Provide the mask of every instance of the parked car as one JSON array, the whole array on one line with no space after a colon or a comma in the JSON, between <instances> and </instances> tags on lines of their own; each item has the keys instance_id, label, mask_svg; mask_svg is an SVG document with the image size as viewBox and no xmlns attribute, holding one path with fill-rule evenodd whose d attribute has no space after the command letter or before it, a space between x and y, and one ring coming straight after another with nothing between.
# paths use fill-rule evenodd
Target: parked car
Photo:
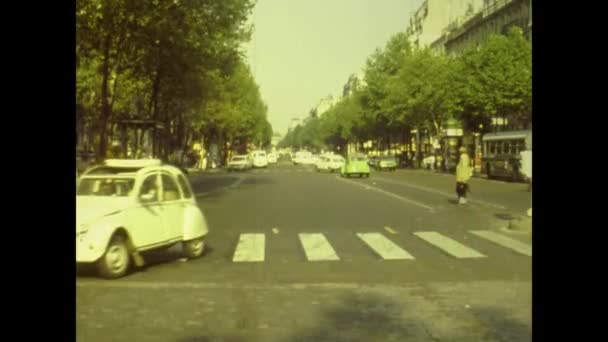
<instances>
[{"instance_id":1,"label":"parked car","mask_svg":"<svg viewBox=\"0 0 608 342\"><path fill-rule=\"evenodd\" d=\"M368 164L371 168L375 168L377 165L377 164L379 157L377 156L370 156L368 159Z\"/></svg>"},{"instance_id":2,"label":"parked car","mask_svg":"<svg viewBox=\"0 0 608 342\"><path fill-rule=\"evenodd\" d=\"M249 163L248 156L246 155L237 155L232 157L230 161L228 163L227 168L228 172L230 172L236 170L245 170L249 169Z\"/></svg>"},{"instance_id":3,"label":"parked car","mask_svg":"<svg viewBox=\"0 0 608 342\"><path fill-rule=\"evenodd\" d=\"M278 161L278 157L276 153L269 153L267 156L268 163L271 164L276 164Z\"/></svg>"},{"instance_id":4,"label":"parked car","mask_svg":"<svg viewBox=\"0 0 608 342\"><path fill-rule=\"evenodd\" d=\"M397 163L395 157L393 156L382 156L377 159L377 160L375 164L375 168L379 170L386 170L395 171L397 167Z\"/></svg>"},{"instance_id":5,"label":"parked car","mask_svg":"<svg viewBox=\"0 0 608 342\"><path fill-rule=\"evenodd\" d=\"M267 156L265 151L254 151L252 154L252 166L255 168L264 168L268 166L268 161Z\"/></svg>"},{"instance_id":6,"label":"parked car","mask_svg":"<svg viewBox=\"0 0 608 342\"><path fill-rule=\"evenodd\" d=\"M295 157L292 160L295 166L296 165L300 165L298 164L307 165L314 164L312 157L312 153L307 151L300 151L295 153Z\"/></svg>"},{"instance_id":7,"label":"parked car","mask_svg":"<svg viewBox=\"0 0 608 342\"><path fill-rule=\"evenodd\" d=\"M125 275L131 265L141 266L144 262L140 254L148 251L167 248L182 243L184 255L189 258L195 258L202 255L204 248L204 240L209 230L205 217L197 203L189 181L178 168L164 164L160 160L148 159L146 160L108 160L102 165L90 168L78 179L76 199L76 264L94 264L102 277L117 278Z\"/></svg>"},{"instance_id":8,"label":"parked car","mask_svg":"<svg viewBox=\"0 0 608 342\"><path fill-rule=\"evenodd\" d=\"M359 175L359 177L370 177L370 169L366 159L364 155L360 155L354 154L356 155L350 155L346 160L344 165L341 169L341 177L349 177L352 175Z\"/></svg>"}]
</instances>

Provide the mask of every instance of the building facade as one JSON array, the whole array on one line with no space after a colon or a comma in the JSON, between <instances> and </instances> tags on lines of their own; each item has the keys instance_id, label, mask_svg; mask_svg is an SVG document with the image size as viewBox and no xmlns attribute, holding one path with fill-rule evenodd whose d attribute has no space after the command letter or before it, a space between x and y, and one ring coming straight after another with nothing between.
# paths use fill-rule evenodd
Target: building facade
<instances>
[{"instance_id":1,"label":"building facade","mask_svg":"<svg viewBox=\"0 0 608 342\"><path fill-rule=\"evenodd\" d=\"M506 34L511 27L516 26L522 29L526 37L531 38L531 29L532 25L531 10L531 0L486 0L482 9L472 16L453 22L447 26L443 34L433 42L432 47L436 50L443 50L448 54L455 55L460 54L470 48L475 48L479 46L493 34Z\"/></svg>"},{"instance_id":2,"label":"building facade","mask_svg":"<svg viewBox=\"0 0 608 342\"><path fill-rule=\"evenodd\" d=\"M481 9L483 4L483 0L425 0L422 4L415 12L411 14L408 27L406 31L410 38L410 41L414 47L421 48L430 47L435 41L441 37L446 27L457 18L475 13Z\"/></svg>"}]
</instances>

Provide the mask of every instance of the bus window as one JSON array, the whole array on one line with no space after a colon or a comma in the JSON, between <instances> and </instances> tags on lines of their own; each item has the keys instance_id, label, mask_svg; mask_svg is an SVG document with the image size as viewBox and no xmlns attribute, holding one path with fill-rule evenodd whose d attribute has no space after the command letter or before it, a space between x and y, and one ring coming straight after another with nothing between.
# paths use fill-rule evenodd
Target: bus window
<instances>
[{"instance_id":1,"label":"bus window","mask_svg":"<svg viewBox=\"0 0 608 342\"><path fill-rule=\"evenodd\" d=\"M505 141L503 144L503 153L506 154L511 154L512 152L512 142L510 141Z\"/></svg>"},{"instance_id":2,"label":"bus window","mask_svg":"<svg viewBox=\"0 0 608 342\"><path fill-rule=\"evenodd\" d=\"M525 142L522 138L522 140L518 140L516 143L517 145L517 149L516 153L518 154L523 151L527 150L526 145L525 147Z\"/></svg>"}]
</instances>

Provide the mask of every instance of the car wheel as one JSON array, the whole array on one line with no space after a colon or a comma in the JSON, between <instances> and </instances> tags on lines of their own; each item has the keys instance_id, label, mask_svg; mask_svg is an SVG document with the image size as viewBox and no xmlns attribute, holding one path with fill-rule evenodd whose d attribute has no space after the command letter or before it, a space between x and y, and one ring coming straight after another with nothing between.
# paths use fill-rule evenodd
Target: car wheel
<instances>
[{"instance_id":1,"label":"car wheel","mask_svg":"<svg viewBox=\"0 0 608 342\"><path fill-rule=\"evenodd\" d=\"M369 178L370 176L370 174L368 173L364 175L366 176L364 177Z\"/></svg>"},{"instance_id":2,"label":"car wheel","mask_svg":"<svg viewBox=\"0 0 608 342\"><path fill-rule=\"evenodd\" d=\"M183 242L183 250L185 257L190 258L188 259L196 258L202 255L202 254L204 250L205 243L204 245L204 240L201 236L201 238L198 238L186 241Z\"/></svg>"},{"instance_id":3,"label":"car wheel","mask_svg":"<svg viewBox=\"0 0 608 342\"><path fill-rule=\"evenodd\" d=\"M124 237L120 235L115 235L109 243L104 254L97 262L98 273L105 278L118 278L126 274L130 265L130 260L129 251Z\"/></svg>"}]
</instances>

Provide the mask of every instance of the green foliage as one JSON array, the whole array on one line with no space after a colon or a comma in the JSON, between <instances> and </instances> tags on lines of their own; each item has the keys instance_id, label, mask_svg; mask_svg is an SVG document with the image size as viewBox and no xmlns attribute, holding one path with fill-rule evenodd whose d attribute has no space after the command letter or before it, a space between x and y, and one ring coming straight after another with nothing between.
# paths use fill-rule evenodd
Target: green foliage
<instances>
[{"instance_id":1,"label":"green foliage","mask_svg":"<svg viewBox=\"0 0 608 342\"><path fill-rule=\"evenodd\" d=\"M414 128L430 130L437 137L441 137L446 121L455 118L462 120L467 129L478 129L481 123L486 127L493 116L507 117L513 122L524 124L530 121L532 100L531 85L531 44L524 37L520 29L514 28L506 36L492 35L480 48L467 51L462 56L450 57L425 50L412 49L405 34L399 33L393 36L383 49L376 50L368 59L365 69L364 81L366 86L343 98L317 121L310 121L305 125L292 131L281 141L281 146L308 147L319 145L319 141L330 146L342 146L349 142L359 142L369 140L384 141Z\"/></svg>"},{"instance_id":2,"label":"green foliage","mask_svg":"<svg viewBox=\"0 0 608 342\"><path fill-rule=\"evenodd\" d=\"M272 132L266 117L267 109L262 100L257 86L241 55L240 45L250 38L250 28L245 24L254 4L253 0L160 0L148 1L126 0L79 0L76 5L77 103L79 120L89 120L94 128L100 153L105 153L106 133L112 121L123 116L136 116L142 119L153 119L163 122L168 127L180 126L176 136L167 133L159 142L163 150L181 146L187 141L190 132L207 134L211 131L218 132L224 137L250 139L262 143L269 140Z\"/></svg>"}]
</instances>

